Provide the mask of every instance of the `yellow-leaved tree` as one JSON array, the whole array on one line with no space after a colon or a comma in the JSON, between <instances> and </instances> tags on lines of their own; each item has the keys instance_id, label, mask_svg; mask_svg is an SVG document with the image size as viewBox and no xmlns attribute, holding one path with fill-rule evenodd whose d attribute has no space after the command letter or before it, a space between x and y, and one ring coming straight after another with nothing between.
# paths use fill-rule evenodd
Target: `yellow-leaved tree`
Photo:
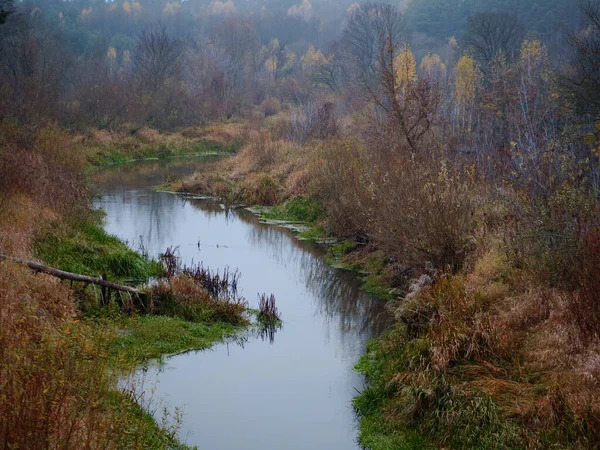
<instances>
[{"instance_id":1,"label":"yellow-leaved tree","mask_svg":"<svg viewBox=\"0 0 600 450\"><path fill-rule=\"evenodd\" d=\"M408 45L404 45L396 57L395 62L396 81L401 90L412 83L417 79L415 59Z\"/></svg>"},{"instance_id":2,"label":"yellow-leaved tree","mask_svg":"<svg viewBox=\"0 0 600 450\"><path fill-rule=\"evenodd\" d=\"M457 116L458 120L464 131L470 131L472 118L472 109L475 97L478 80L478 74L476 64L472 57L465 55L458 61L456 69L455 92Z\"/></svg>"},{"instance_id":3,"label":"yellow-leaved tree","mask_svg":"<svg viewBox=\"0 0 600 450\"><path fill-rule=\"evenodd\" d=\"M521 48L521 56L520 61L525 73L530 80L537 76L541 76L545 77L550 75L550 70L548 63L548 52L546 46L538 40L526 40L523 41Z\"/></svg>"},{"instance_id":4,"label":"yellow-leaved tree","mask_svg":"<svg viewBox=\"0 0 600 450\"><path fill-rule=\"evenodd\" d=\"M306 53L301 59L303 71L308 74L312 74L319 66L327 63L327 60L324 56L320 49L315 51L314 45L310 45Z\"/></svg>"},{"instance_id":5,"label":"yellow-leaved tree","mask_svg":"<svg viewBox=\"0 0 600 450\"><path fill-rule=\"evenodd\" d=\"M437 54L428 53L422 60L420 66L420 71L425 75L431 78L441 79L445 77L446 73L446 68L445 64L441 61L441 57Z\"/></svg>"}]
</instances>

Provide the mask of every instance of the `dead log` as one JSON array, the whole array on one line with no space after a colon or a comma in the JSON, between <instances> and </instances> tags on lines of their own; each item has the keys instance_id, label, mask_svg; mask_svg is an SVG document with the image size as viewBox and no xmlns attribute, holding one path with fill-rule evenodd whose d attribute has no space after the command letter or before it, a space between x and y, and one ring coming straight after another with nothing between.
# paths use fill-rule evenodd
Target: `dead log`
<instances>
[{"instance_id":1,"label":"dead log","mask_svg":"<svg viewBox=\"0 0 600 450\"><path fill-rule=\"evenodd\" d=\"M84 285L92 284L100 286L105 289L106 288L135 295L141 299L146 297L146 293L144 291L128 286L116 284L103 279L64 271L30 260L23 259L0 254L0 260L8 260L20 264L25 265L34 271L45 273L63 280L68 280L86 283Z\"/></svg>"}]
</instances>

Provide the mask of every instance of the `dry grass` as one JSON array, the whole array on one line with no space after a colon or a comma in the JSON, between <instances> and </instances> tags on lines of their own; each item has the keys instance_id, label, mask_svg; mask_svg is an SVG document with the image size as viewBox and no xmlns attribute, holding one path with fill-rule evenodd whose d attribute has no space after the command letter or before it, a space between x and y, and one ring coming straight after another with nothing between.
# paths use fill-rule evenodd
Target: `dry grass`
<instances>
[{"instance_id":1,"label":"dry grass","mask_svg":"<svg viewBox=\"0 0 600 450\"><path fill-rule=\"evenodd\" d=\"M174 186L176 190L213 195L231 203L238 203L268 205L274 205L293 195L298 195L302 189L307 189L306 155L303 149L282 141L273 140L268 132L263 131L251 138L236 156L219 162L191 176Z\"/></svg>"},{"instance_id":2,"label":"dry grass","mask_svg":"<svg viewBox=\"0 0 600 450\"><path fill-rule=\"evenodd\" d=\"M34 275L27 269L6 263L0 263L0 384L2 388L0 407L0 438L3 448L90 448L96 443L113 447L116 443L107 431L114 424L109 412L102 409L99 397L106 395L102 389L108 387L107 367L101 362L107 355L107 337L87 335L90 331L75 322L75 302L70 290L54 279Z\"/></svg>"}]
</instances>

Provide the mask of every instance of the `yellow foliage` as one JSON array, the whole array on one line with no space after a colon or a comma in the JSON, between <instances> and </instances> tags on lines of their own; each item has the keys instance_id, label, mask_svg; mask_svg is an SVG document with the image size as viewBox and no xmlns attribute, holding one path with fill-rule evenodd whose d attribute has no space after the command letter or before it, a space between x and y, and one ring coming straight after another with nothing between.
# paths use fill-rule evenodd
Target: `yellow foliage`
<instances>
[{"instance_id":1,"label":"yellow foliage","mask_svg":"<svg viewBox=\"0 0 600 450\"><path fill-rule=\"evenodd\" d=\"M92 12L92 7L88 7L90 8L83 9L81 13L81 16L82 18L86 18L90 16Z\"/></svg>"},{"instance_id":2,"label":"yellow foliage","mask_svg":"<svg viewBox=\"0 0 600 450\"><path fill-rule=\"evenodd\" d=\"M416 72L416 63L413 55L408 45L404 45L395 60L396 72L396 78L397 82L401 87L415 81L417 77Z\"/></svg>"},{"instance_id":3,"label":"yellow foliage","mask_svg":"<svg viewBox=\"0 0 600 450\"><path fill-rule=\"evenodd\" d=\"M477 82L477 74L475 62L470 56L463 56L459 61L457 65L456 86L455 85L456 93L456 97L459 102L464 105L470 102L474 99Z\"/></svg>"},{"instance_id":4,"label":"yellow foliage","mask_svg":"<svg viewBox=\"0 0 600 450\"><path fill-rule=\"evenodd\" d=\"M117 53L115 48L113 47L109 47L106 57L111 63L115 61L116 59Z\"/></svg>"},{"instance_id":5,"label":"yellow foliage","mask_svg":"<svg viewBox=\"0 0 600 450\"><path fill-rule=\"evenodd\" d=\"M113 47L109 47L108 51L107 52L107 59L108 59L110 63L114 63L116 61L117 53L116 49Z\"/></svg>"},{"instance_id":6,"label":"yellow foliage","mask_svg":"<svg viewBox=\"0 0 600 450\"><path fill-rule=\"evenodd\" d=\"M126 0L123 4L123 9L127 14L131 13L131 6L129 2L127 1Z\"/></svg>"},{"instance_id":7,"label":"yellow foliage","mask_svg":"<svg viewBox=\"0 0 600 450\"><path fill-rule=\"evenodd\" d=\"M131 61L131 57L130 52L129 50L125 50L123 51L122 64L123 66L127 66L130 65Z\"/></svg>"},{"instance_id":8,"label":"yellow foliage","mask_svg":"<svg viewBox=\"0 0 600 450\"><path fill-rule=\"evenodd\" d=\"M273 73L277 72L278 63L278 59L275 55L271 55L266 61L265 64L265 68L268 72Z\"/></svg>"},{"instance_id":9,"label":"yellow foliage","mask_svg":"<svg viewBox=\"0 0 600 450\"><path fill-rule=\"evenodd\" d=\"M548 55L547 48L538 40L532 40L532 41L525 39L521 47L521 60L526 61L530 64L537 67L547 60Z\"/></svg>"},{"instance_id":10,"label":"yellow foliage","mask_svg":"<svg viewBox=\"0 0 600 450\"><path fill-rule=\"evenodd\" d=\"M301 59L304 71L310 72L314 70L314 68L318 66L327 62L327 61L320 49L316 51L315 50L314 46L310 45L309 49Z\"/></svg>"},{"instance_id":11,"label":"yellow foliage","mask_svg":"<svg viewBox=\"0 0 600 450\"><path fill-rule=\"evenodd\" d=\"M443 77L446 72L446 66L442 62L440 56L437 54L428 54L421 60L420 68L421 72L425 74L430 77Z\"/></svg>"},{"instance_id":12,"label":"yellow foliage","mask_svg":"<svg viewBox=\"0 0 600 450\"><path fill-rule=\"evenodd\" d=\"M543 76L549 74L548 55L547 47L538 40L525 40L521 47L521 63L527 74L530 77L536 74L540 74Z\"/></svg>"},{"instance_id":13,"label":"yellow foliage","mask_svg":"<svg viewBox=\"0 0 600 450\"><path fill-rule=\"evenodd\" d=\"M179 10L181 6L181 4L177 2L168 2L165 7L163 11L165 14L172 15L176 15Z\"/></svg>"}]
</instances>

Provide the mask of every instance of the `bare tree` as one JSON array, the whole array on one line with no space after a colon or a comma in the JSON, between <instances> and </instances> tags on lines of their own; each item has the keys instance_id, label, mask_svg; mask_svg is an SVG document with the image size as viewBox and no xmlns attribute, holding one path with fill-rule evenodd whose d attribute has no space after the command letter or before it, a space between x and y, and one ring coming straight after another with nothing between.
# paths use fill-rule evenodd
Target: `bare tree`
<instances>
[{"instance_id":1,"label":"bare tree","mask_svg":"<svg viewBox=\"0 0 600 450\"><path fill-rule=\"evenodd\" d=\"M500 52L510 60L514 59L522 42L524 35L524 28L515 15L502 12L487 12L473 15L467 19L466 30L463 40L464 46L472 52L474 58L480 63L480 67L485 71L487 67Z\"/></svg>"},{"instance_id":2,"label":"bare tree","mask_svg":"<svg viewBox=\"0 0 600 450\"><path fill-rule=\"evenodd\" d=\"M379 49L379 59L380 83L377 89L369 88L372 101L387 113L394 123L397 130L412 152L416 152L419 148L419 144L421 140L431 128L437 115L441 100L441 93L438 85L432 80L427 78L416 80L399 80L397 76L397 49L394 44L392 31L388 31L382 38Z\"/></svg>"},{"instance_id":3,"label":"bare tree","mask_svg":"<svg viewBox=\"0 0 600 450\"><path fill-rule=\"evenodd\" d=\"M0 25L5 23L9 15L13 13L14 9L13 0L0 0Z\"/></svg>"},{"instance_id":4,"label":"bare tree","mask_svg":"<svg viewBox=\"0 0 600 450\"><path fill-rule=\"evenodd\" d=\"M568 71L560 77L560 82L569 92L573 94L581 111L587 113L596 114L600 112L600 2L588 0L581 4L581 9L588 25L582 32L568 35L568 40L571 46L573 53Z\"/></svg>"},{"instance_id":5,"label":"bare tree","mask_svg":"<svg viewBox=\"0 0 600 450\"><path fill-rule=\"evenodd\" d=\"M134 56L134 68L147 86L152 90L160 88L168 78L178 78L181 68L180 62L184 48L183 43L180 39L172 37L168 34L166 27L162 24L158 24L157 26L146 29L139 35L136 46Z\"/></svg>"},{"instance_id":6,"label":"bare tree","mask_svg":"<svg viewBox=\"0 0 600 450\"><path fill-rule=\"evenodd\" d=\"M216 29L213 41L227 53L230 62L228 70L228 77L232 85L236 88L241 88L243 83L244 77L252 68L252 63L255 54L259 52L260 48L260 37L251 22L245 20L235 19L227 19L220 24Z\"/></svg>"},{"instance_id":7,"label":"bare tree","mask_svg":"<svg viewBox=\"0 0 600 450\"><path fill-rule=\"evenodd\" d=\"M345 49L345 56L356 69L360 78L370 81L378 75L378 70L380 43L384 36L390 40L394 49L407 39L408 33L404 15L395 7L389 4L381 4L365 3L351 13L347 20L342 39Z\"/></svg>"}]
</instances>

